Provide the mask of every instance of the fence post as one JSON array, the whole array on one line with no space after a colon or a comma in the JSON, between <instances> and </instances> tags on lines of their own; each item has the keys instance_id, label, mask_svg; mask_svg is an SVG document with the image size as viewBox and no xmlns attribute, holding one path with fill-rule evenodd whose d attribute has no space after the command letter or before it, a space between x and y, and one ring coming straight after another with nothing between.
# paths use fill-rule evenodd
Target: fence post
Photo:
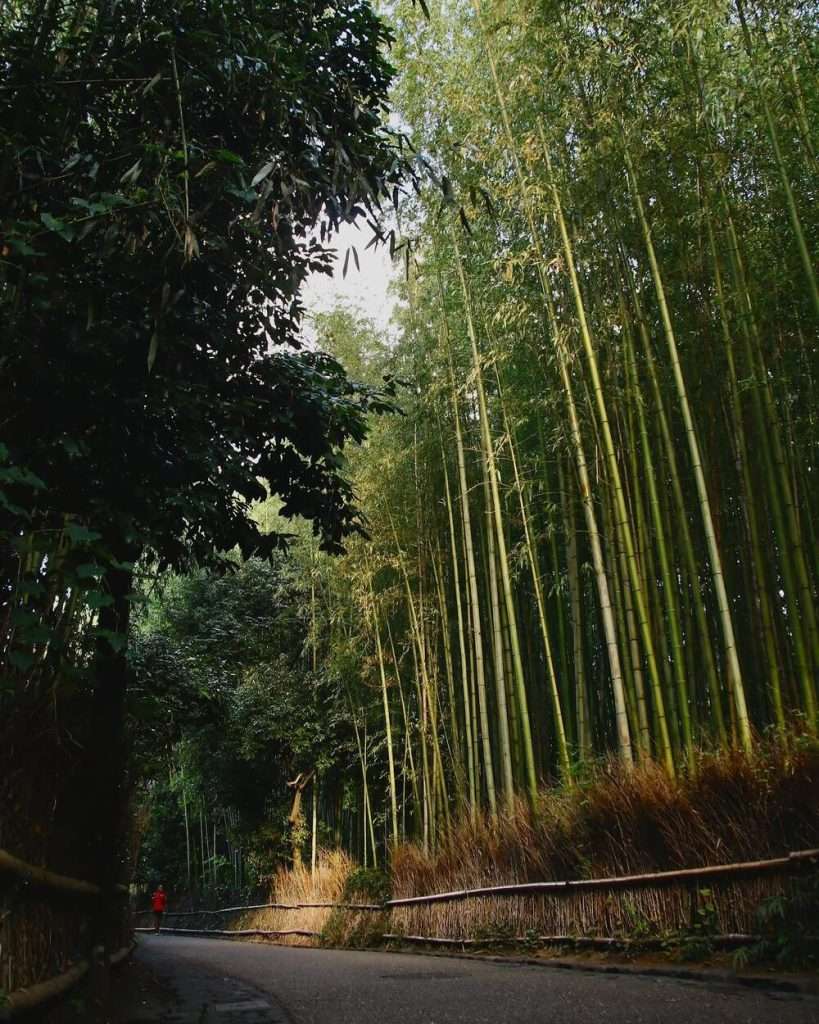
<instances>
[{"instance_id":1,"label":"fence post","mask_svg":"<svg viewBox=\"0 0 819 1024\"><path fill-rule=\"evenodd\" d=\"M103 1024L108 1018L108 1010L110 999L110 967L106 948L102 945L97 945L92 948L90 956L89 989L91 1020L98 1024Z\"/></svg>"}]
</instances>

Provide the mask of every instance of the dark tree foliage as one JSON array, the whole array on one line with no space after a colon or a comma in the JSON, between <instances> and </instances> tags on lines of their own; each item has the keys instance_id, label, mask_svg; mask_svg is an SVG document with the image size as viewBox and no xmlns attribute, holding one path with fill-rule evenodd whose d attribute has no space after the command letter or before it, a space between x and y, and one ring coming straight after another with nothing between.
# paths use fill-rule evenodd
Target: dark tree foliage
<instances>
[{"instance_id":1,"label":"dark tree foliage","mask_svg":"<svg viewBox=\"0 0 819 1024\"><path fill-rule=\"evenodd\" d=\"M308 272L329 268L333 228L364 213L393 187L401 160L381 122L392 70L383 55L388 33L366 2L194 0L175 4L146 0L126 3L19 3L0 14L0 238L0 301L4 325L0 364L0 421L9 464L38 479L36 526L60 528L66 516L101 533L104 542L120 559L150 547L162 564L181 566L238 545L244 553L269 551L278 538L262 536L248 514L248 503L265 494L260 478L285 499L284 512L312 518L327 547L336 548L357 523L349 487L340 472L344 442L363 438L367 409L384 410L388 396L351 383L336 360L298 346L303 309L297 292ZM30 515L32 501L15 481L8 482L4 514Z\"/></svg>"},{"instance_id":2,"label":"dark tree foliage","mask_svg":"<svg viewBox=\"0 0 819 1024\"><path fill-rule=\"evenodd\" d=\"M282 498L282 514L310 519L325 548L338 551L345 536L361 528L344 470L344 446L365 437L367 413L391 409L392 383L376 389L351 382L337 360L300 344L303 311L298 290L310 272L330 269L333 235L341 222L367 217L377 232L378 201L391 195L405 167L399 144L382 125L392 70L384 55L390 36L366 0L180 0L21 0L0 6L0 725L0 841L26 855L110 884L124 875L126 645L137 561L162 570L220 561L232 550L269 557L283 538L262 533L250 514L253 501L271 492ZM30 768L51 754L66 798L35 784Z\"/></svg>"},{"instance_id":3,"label":"dark tree foliage","mask_svg":"<svg viewBox=\"0 0 819 1024\"><path fill-rule=\"evenodd\" d=\"M344 681L328 666L310 668L310 594L305 578L289 554L276 553L270 561L252 559L237 564L234 572L225 575L201 572L168 579L161 593L153 595L137 624L128 655L134 678L129 693L129 729L137 772L137 819L146 821L136 879L146 885L160 875L183 888L184 841L181 790L186 790L189 816L203 814L219 824L220 843L224 837L224 822L229 811L233 842L242 845L248 863L263 873L288 856L293 839L287 818L293 799L287 783L300 774L321 770L323 787L336 782L337 773L354 773L355 741L350 722Z\"/></svg>"}]
</instances>

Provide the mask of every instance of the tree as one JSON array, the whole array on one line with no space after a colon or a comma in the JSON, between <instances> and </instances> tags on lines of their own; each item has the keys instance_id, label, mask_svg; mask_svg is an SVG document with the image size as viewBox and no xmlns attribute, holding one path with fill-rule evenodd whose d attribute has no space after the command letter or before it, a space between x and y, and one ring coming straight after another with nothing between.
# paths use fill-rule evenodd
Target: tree
<instances>
[{"instance_id":1,"label":"tree","mask_svg":"<svg viewBox=\"0 0 819 1024\"><path fill-rule=\"evenodd\" d=\"M84 831L95 872L108 885L118 870L111 858L123 802L125 655L135 563L148 559L161 569L214 561L231 548L266 556L282 543L281 534L262 534L251 514L252 503L272 492L282 497L282 514L310 519L326 548L338 551L344 537L360 528L340 456L346 442L364 439L366 413L390 408L390 386L376 390L352 383L337 360L300 346L300 287L309 271L328 271L337 226L369 213L402 173L400 151L381 125L392 71L383 54L391 36L367 2L215 0L127 4L50 2L9 4L0 15L0 308L5 326L0 364L4 472L0 508L4 681L12 708L43 700L72 669L84 671L76 714L92 744L87 774L96 805ZM96 650L77 640L94 637Z\"/></svg>"},{"instance_id":2,"label":"tree","mask_svg":"<svg viewBox=\"0 0 819 1024\"><path fill-rule=\"evenodd\" d=\"M12 456L48 483L50 512L98 525L122 554L152 547L162 563L178 565L239 545L244 552L268 550L277 538L263 538L247 514L249 502L265 494L259 478L285 497L285 510L314 520L331 548L355 525L349 491L337 471L335 453L347 439L364 436L363 411L379 399L349 383L337 362L298 347L302 310L297 291L308 272L330 267L329 238L341 220L355 218L388 184L396 154L380 123L391 72L380 51L390 37L366 4L154 4L24 5L2 22L4 71L0 128L4 155L1 178L4 255L0 285L6 323L3 371L4 433Z\"/></svg>"},{"instance_id":3,"label":"tree","mask_svg":"<svg viewBox=\"0 0 819 1024\"><path fill-rule=\"evenodd\" d=\"M134 680L128 697L130 732L134 740L133 761L138 780L138 806L149 808L147 842L139 876L145 881L163 865L156 834L168 825L179 837L184 829L185 799L189 805L190 830L195 834L200 815L209 836L217 829L220 852L227 842L243 851L242 864L268 870L290 851L299 860L304 840L300 798L317 767L352 760L354 741L346 709L346 695L328 664L312 666L309 580L298 561L299 546L292 554L276 553L271 560L237 560L229 573L198 572L168 577L137 618L128 656ZM193 877L213 882L196 851ZM169 789L164 781L171 775L179 783ZM228 882L222 870L217 884Z\"/></svg>"}]
</instances>

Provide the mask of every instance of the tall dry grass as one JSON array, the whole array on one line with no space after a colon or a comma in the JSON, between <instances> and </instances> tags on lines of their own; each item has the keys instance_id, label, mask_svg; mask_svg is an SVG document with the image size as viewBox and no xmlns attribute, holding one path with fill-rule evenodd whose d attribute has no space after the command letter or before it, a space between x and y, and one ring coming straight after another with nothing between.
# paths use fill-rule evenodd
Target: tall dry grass
<instances>
[{"instance_id":1,"label":"tall dry grass","mask_svg":"<svg viewBox=\"0 0 819 1024\"><path fill-rule=\"evenodd\" d=\"M269 901L289 905L304 903L337 903L341 901L347 880L356 865L344 851L319 851L315 874L309 867L279 868L276 873ZM232 929L255 929L277 931L299 930L322 933L332 913L330 906L292 910L270 908L234 915L224 927ZM281 937L281 941L295 945L313 945L315 941L308 936L291 935Z\"/></svg>"},{"instance_id":2,"label":"tall dry grass","mask_svg":"<svg viewBox=\"0 0 819 1024\"><path fill-rule=\"evenodd\" d=\"M543 791L534 811L519 802L491 822L489 818L466 819L450 833L430 856L417 845L404 845L395 852L392 865L394 897L534 881L615 876L776 857L800 848L819 847L819 746L805 744L795 751L772 745L760 746L751 757L735 752L702 756L693 774L673 780L658 766L648 762L627 773L618 763L606 764L586 782L573 787ZM490 898L393 910L392 931L450 938L527 934L602 936L649 935L688 928L707 912L716 931L750 933L759 901L784 889L783 879L770 878L714 884L697 894L679 886L607 893L599 892L550 897Z\"/></svg>"},{"instance_id":3,"label":"tall dry grass","mask_svg":"<svg viewBox=\"0 0 819 1024\"><path fill-rule=\"evenodd\" d=\"M270 902L286 906L239 909L220 912L176 915L172 912L166 915L166 928L180 927L208 931L254 931L284 933L268 937L285 944L307 946L322 944L337 946L368 946L377 942L388 929L389 913L353 909L356 904L373 904L376 899L361 882L372 884L374 879L364 878L350 857L343 851L319 851L315 873L303 866L292 868L281 867L277 872L269 895ZM139 923L144 926L148 923L146 911ZM285 934L289 932L302 932L310 934Z\"/></svg>"}]
</instances>

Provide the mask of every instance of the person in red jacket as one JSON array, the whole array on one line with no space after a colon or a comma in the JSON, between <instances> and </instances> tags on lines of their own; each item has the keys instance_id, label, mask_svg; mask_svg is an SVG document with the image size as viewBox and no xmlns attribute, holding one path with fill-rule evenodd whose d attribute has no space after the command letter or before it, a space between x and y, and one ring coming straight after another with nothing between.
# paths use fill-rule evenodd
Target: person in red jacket
<instances>
[{"instance_id":1,"label":"person in red jacket","mask_svg":"<svg viewBox=\"0 0 819 1024\"><path fill-rule=\"evenodd\" d=\"M164 890L164 887L161 883L153 894L151 898L153 914L154 914L154 931L159 934L163 916L167 909L167 896Z\"/></svg>"}]
</instances>

